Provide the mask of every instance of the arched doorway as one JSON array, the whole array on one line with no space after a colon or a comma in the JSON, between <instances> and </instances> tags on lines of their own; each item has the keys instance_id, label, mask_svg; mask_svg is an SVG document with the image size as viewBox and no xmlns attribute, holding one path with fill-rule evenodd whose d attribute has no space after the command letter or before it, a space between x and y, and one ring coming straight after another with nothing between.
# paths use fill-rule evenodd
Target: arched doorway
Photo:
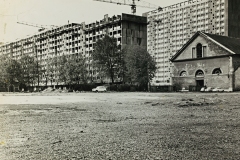
<instances>
[{"instance_id":1,"label":"arched doorway","mask_svg":"<svg viewBox=\"0 0 240 160\"><path fill-rule=\"evenodd\" d=\"M200 88L203 87L204 87L204 72L201 70L197 70L195 76L196 82L196 86Z\"/></svg>"}]
</instances>

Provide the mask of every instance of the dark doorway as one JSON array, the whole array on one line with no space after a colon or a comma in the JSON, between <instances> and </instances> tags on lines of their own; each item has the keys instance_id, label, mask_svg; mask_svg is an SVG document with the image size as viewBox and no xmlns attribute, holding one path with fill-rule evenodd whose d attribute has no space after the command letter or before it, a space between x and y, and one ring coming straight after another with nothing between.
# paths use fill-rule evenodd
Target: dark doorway
<instances>
[{"instance_id":1,"label":"dark doorway","mask_svg":"<svg viewBox=\"0 0 240 160\"><path fill-rule=\"evenodd\" d=\"M204 80L196 80L196 91L200 91L203 86L204 88Z\"/></svg>"},{"instance_id":2,"label":"dark doorway","mask_svg":"<svg viewBox=\"0 0 240 160\"><path fill-rule=\"evenodd\" d=\"M196 75L195 73L196 81L196 91L200 91L203 86L204 88L204 72L201 70L197 70Z\"/></svg>"},{"instance_id":3,"label":"dark doorway","mask_svg":"<svg viewBox=\"0 0 240 160\"><path fill-rule=\"evenodd\" d=\"M196 80L196 86L199 87L204 87L204 80Z\"/></svg>"}]
</instances>

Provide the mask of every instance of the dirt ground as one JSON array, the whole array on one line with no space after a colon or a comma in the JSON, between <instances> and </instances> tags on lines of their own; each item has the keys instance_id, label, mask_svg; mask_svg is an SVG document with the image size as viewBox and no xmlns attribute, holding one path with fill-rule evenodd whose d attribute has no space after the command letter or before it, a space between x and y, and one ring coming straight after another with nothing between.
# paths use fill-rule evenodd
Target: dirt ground
<instances>
[{"instance_id":1,"label":"dirt ground","mask_svg":"<svg viewBox=\"0 0 240 160\"><path fill-rule=\"evenodd\" d=\"M122 93L113 92L109 93L44 93L46 94L34 93L14 94L0 93L0 160L28 160L51 159L55 160L76 159L99 160L131 160L135 159L144 160L177 160L224 160L239 159L240 155L240 93L126 93Z\"/></svg>"}]
</instances>

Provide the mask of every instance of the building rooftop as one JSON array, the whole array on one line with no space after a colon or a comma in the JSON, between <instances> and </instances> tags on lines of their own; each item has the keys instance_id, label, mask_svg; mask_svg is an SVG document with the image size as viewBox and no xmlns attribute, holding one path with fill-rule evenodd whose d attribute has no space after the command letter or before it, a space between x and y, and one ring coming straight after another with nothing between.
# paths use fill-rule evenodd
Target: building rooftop
<instances>
[{"instance_id":1,"label":"building rooftop","mask_svg":"<svg viewBox=\"0 0 240 160\"><path fill-rule=\"evenodd\" d=\"M157 9L150 11L149 11L145 13L142 14L152 14L150 15L163 12L177 9L178 8L186 7L187 6L191 6L195 4L196 3L201 3L203 1L207 1L205 0L188 0L181 2L171 5L163 7L161 7Z\"/></svg>"},{"instance_id":2,"label":"building rooftop","mask_svg":"<svg viewBox=\"0 0 240 160\"><path fill-rule=\"evenodd\" d=\"M209 37L222 45L232 51L236 54L240 54L240 38L236 38L224 36L212 34L207 33L203 33Z\"/></svg>"},{"instance_id":3,"label":"building rooftop","mask_svg":"<svg viewBox=\"0 0 240 160\"><path fill-rule=\"evenodd\" d=\"M185 43L181 49L170 59L172 61L176 59L181 53L194 39L200 35L208 39L229 52L231 54L240 54L240 38L236 38L225 36L213 34L208 33L204 33L200 31L198 31L191 37L189 41Z\"/></svg>"}]
</instances>

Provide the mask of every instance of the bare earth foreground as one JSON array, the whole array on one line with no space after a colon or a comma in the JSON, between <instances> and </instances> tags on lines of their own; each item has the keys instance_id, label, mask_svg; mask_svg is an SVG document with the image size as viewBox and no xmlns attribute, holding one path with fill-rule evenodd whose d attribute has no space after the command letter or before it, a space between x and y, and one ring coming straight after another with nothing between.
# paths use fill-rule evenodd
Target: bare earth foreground
<instances>
[{"instance_id":1,"label":"bare earth foreground","mask_svg":"<svg viewBox=\"0 0 240 160\"><path fill-rule=\"evenodd\" d=\"M71 159L116 160L114 159L125 160L139 159L142 160L166 159L173 160L177 159L190 160L205 160L240 159L240 93L70 93L38 93L12 94L0 93L0 160L10 160L27 159L31 160L48 159Z\"/></svg>"}]
</instances>

